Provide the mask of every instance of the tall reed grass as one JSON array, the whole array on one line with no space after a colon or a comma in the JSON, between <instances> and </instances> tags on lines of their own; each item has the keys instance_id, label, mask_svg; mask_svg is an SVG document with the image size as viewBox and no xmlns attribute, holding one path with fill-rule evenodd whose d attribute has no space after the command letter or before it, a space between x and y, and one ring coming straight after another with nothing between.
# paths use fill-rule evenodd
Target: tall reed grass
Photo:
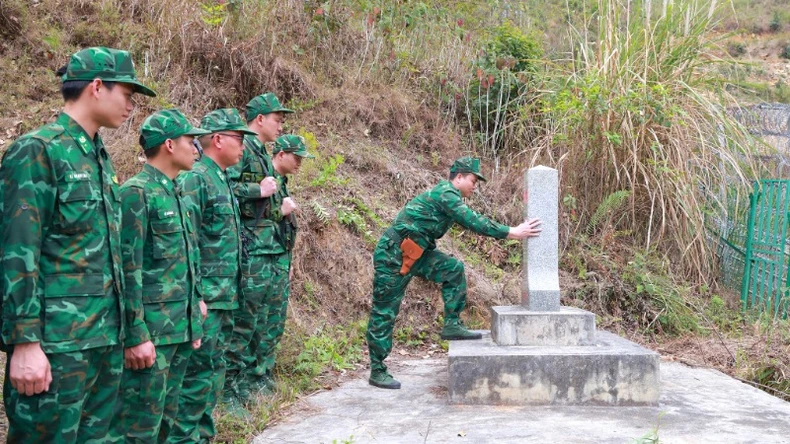
<instances>
[{"instance_id":1,"label":"tall reed grass","mask_svg":"<svg viewBox=\"0 0 790 444\"><path fill-rule=\"evenodd\" d=\"M750 155L754 143L743 128L726 115L726 107L733 104L723 91L722 82L713 68L715 64L724 62L715 56L716 44L714 14L719 6L716 1L666 0L662 2L619 0L599 0L582 24L569 24L572 58L559 62L546 75L542 103L543 134L523 151L532 163L542 162L554 165L562 171L563 191L579 198L582 219L595 213L596 207L614 192L630 191L630 209L619 228L630 235L648 251L655 249L669 258L683 277L707 283L713 278L713 255L705 238L705 217L726 211L726 197L719 192L724 188L745 190L759 167L752 162ZM535 121L523 121L514 125L535 126Z\"/></svg>"}]
</instances>

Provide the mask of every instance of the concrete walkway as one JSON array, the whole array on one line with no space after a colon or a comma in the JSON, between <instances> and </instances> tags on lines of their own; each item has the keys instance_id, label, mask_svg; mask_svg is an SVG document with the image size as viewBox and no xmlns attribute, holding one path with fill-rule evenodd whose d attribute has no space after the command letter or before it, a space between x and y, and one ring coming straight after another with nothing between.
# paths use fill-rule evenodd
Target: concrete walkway
<instances>
[{"instance_id":1,"label":"concrete walkway","mask_svg":"<svg viewBox=\"0 0 790 444\"><path fill-rule=\"evenodd\" d=\"M267 430L253 441L258 444L326 443L331 444L393 443L398 444L440 443L650 443L655 441L639 440L656 430L661 443L717 443L790 443L790 404L714 370L692 368L673 362L661 362L662 389L659 407L531 407L453 406L447 404L447 360L429 359L395 362L390 365L392 373L402 382L403 389L394 391L378 389L368 385L366 372L334 389L305 398L288 418Z\"/></svg>"}]
</instances>

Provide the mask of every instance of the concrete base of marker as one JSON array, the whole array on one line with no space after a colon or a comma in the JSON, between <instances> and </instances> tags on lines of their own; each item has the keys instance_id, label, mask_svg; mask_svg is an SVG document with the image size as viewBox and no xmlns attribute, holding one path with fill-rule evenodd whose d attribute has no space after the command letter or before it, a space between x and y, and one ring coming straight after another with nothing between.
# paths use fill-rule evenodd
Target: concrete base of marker
<instances>
[{"instance_id":1,"label":"concrete base of marker","mask_svg":"<svg viewBox=\"0 0 790 444\"><path fill-rule=\"evenodd\" d=\"M499 345L526 345L530 346L551 345L561 346L590 345L594 344L595 338L595 315L590 312L573 307L561 307L559 311L538 312L529 310L523 306L493 306L491 310L491 337Z\"/></svg>"},{"instance_id":2,"label":"concrete base of marker","mask_svg":"<svg viewBox=\"0 0 790 444\"><path fill-rule=\"evenodd\" d=\"M449 352L449 399L451 404L486 405L583 405L626 406L657 405L660 391L659 354L607 332L598 332L594 345L578 346L498 346L487 333L480 341L451 341Z\"/></svg>"}]
</instances>

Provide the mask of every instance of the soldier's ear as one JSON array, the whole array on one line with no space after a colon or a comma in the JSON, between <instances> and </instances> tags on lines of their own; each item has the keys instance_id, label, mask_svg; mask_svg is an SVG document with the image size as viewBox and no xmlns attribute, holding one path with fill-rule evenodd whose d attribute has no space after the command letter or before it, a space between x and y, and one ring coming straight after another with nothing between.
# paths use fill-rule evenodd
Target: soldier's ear
<instances>
[{"instance_id":1,"label":"soldier's ear","mask_svg":"<svg viewBox=\"0 0 790 444\"><path fill-rule=\"evenodd\" d=\"M103 84L102 80L97 78L92 81L91 82L85 89L88 91L91 96L95 98L98 98L99 93Z\"/></svg>"},{"instance_id":2,"label":"soldier's ear","mask_svg":"<svg viewBox=\"0 0 790 444\"><path fill-rule=\"evenodd\" d=\"M166 139L164 143L164 145L169 154L172 154L174 151L174 143L173 139Z\"/></svg>"}]
</instances>

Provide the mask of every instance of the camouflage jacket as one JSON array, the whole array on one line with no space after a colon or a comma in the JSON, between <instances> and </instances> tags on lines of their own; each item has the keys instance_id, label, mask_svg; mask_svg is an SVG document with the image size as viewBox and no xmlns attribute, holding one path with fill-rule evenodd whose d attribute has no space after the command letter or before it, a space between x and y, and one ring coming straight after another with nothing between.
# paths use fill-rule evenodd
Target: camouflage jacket
<instances>
[{"instance_id":1,"label":"camouflage jacket","mask_svg":"<svg viewBox=\"0 0 790 444\"><path fill-rule=\"evenodd\" d=\"M46 353L67 352L117 344L123 339L121 295L123 291L120 230L121 220L120 197L116 176L108 154L98 134L92 140L74 120L62 112L56 121L24 135L14 142L5 153L0 170L0 190L2 206L2 271L4 283L2 299L3 341L7 344L39 342Z\"/></svg>"},{"instance_id":2,"label":"camouflage jacket","mask_svg":"<svg viewBox=\"0 0 790 444\"><path fill-rule=\"evenodd\" d=\"M194 223L198 230L199 253L199 275L198 292L209 308L216 309L238 309L238 291L240 280L241 243L239 236L240 225L238 204L232 193L227 176L213 160L205 156L189 171L182 172L176 179L187 196L188 208Z\"/></svg>"},{"instance_id":3,"label":"camouflage jacket","mask_svg":"<svg viewBox=\"0 0 790 444\"><path fill-rule=\"evenodd\" d=\"M279 254L286 251L283 246L276 236L277 220L273 220L275 212L279 211L280 207L276 200L276 194L267 198L260 198L260 183L264 178L275 174L271 159L264 145L254 136L246 136L244 141L245 147L242 160L236 165L229 168L227 172L232 184L233 190L239 202L243 233L245 240L245 256L251 256L269 254Z\"/></svg>"},{"instance_id":4,"label":"camouflage jacket","mask_svg":"<svg viewBox=\"0 0 790 444\"><path fill-rule=\"evenodd\" d=\"M278 190L272 197L276 209L271 212L271 220L275 222L275 234L274 238L279 242L284 251L292 251L296 240L297 226L295 215L292 213L288 216L283 216L281 210L283 200L287 197L291 197L287 188L288 176L282 176L275 170L274 176L278 182Z\"/></svg>"},{"instance_id":5,"label":"camouflage jacket","mask_svg":"<svg viewBox=\"0 0 790 444\"><path fill-rule=\"evenodd\" d=\"M477 233L497 238L506 238L509 232L509 227L493 221L471 210L462 200L460 192L449 181L443 180L433 188L415 197L400 211L391 227L403 238L408 237L424 249L435 249L435 240L441 238L454 223L458 224Z\"/></svg>"},{"instance_id":6,"label":"camouflage jacket","mask_svg":"<svg viewBox=\"0 0 790 444\"><path fill-rule=\"evenodd\" d=\"M197 254L196 235L179 191L174 182L153 166L146 164L141 172L125 182L121 188L123 219L121 234L125 282L125 302L127 334L124 343L125 347L131 347L150 340L156 345L176 344L196 340L202 336L201 319L197 296L195 291Z\"/></svg>"}]
</instances>

